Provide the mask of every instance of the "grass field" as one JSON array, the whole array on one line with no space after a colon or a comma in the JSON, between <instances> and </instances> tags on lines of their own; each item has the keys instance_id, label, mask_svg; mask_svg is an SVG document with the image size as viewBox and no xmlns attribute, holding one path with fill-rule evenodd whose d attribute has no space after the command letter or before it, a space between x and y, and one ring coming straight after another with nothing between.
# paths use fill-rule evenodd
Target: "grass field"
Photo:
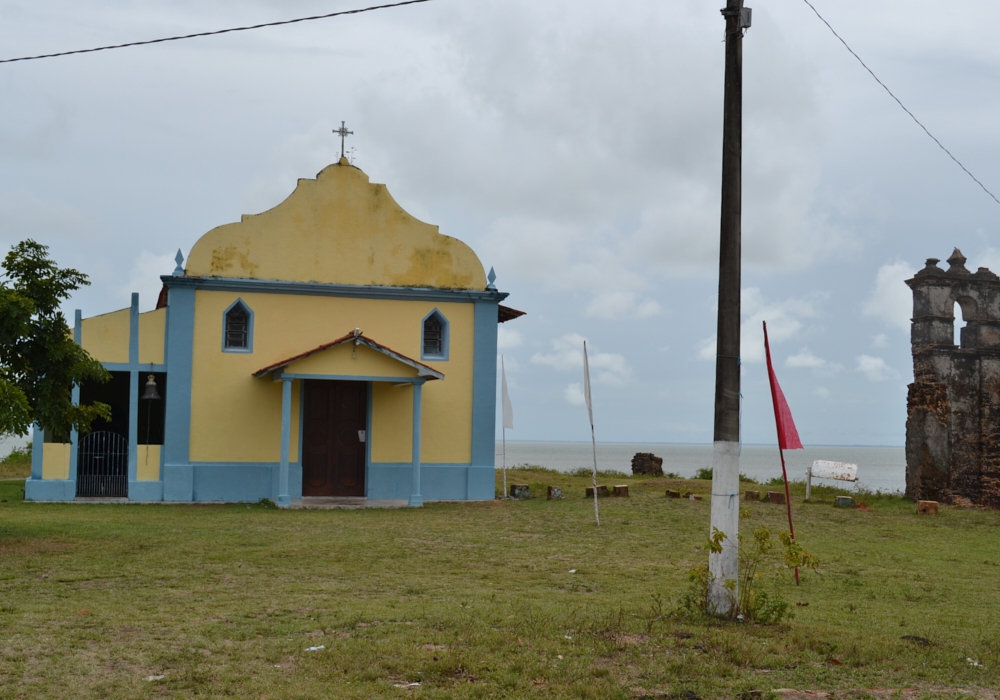
<instances>
[{"instance_id":1,"label":"grass field","mask_svg":"<svg viewBox=\"0 0 1000 700\"><path fill-rule=\"evenodd\" d=\"M802 503L802 486L793 491L796 531L803 546L822 560L819 571L805 573L800 588L786 579L779 587L796 617L778 626L721 623L677 614L677 602L688 587L687 571L706 560L709 502L663 498L667 487L708 494L710 482L612 477L606 483L629 483L632 497L602 499L602 528L594 528L592 504L582 497L588 479L535 470L511 473L543 497L517 502L430 505L420 510L286 511L263 505L95 505L23 503L21 483L0 481L0 698L118 698L219 697L259 698L769 698L782 688L835 691L835 697L950 698L997 686L1000 676L1000 513L946 508L936 517L915 515L915 505L897 497L867 496L867 510L833 509L833 489L814 489L813 503ZM763 523L775 531L785 528L783 507L750 503L744 531ZM543 500L547 483L564 487L565 501ZM924 646L903 636L926 638Z\"/></svg>"},{"instance_id":2,"label":"grass field","mask_svg":"<svg viewBox=\"0 0 1000 700\"><path fill-rule=\"evenodd\" d=\"M0 460L0 479L25 478L30 477L31 465L31 452L24 448L17 448Z\"/></svg>"}]
</instances>

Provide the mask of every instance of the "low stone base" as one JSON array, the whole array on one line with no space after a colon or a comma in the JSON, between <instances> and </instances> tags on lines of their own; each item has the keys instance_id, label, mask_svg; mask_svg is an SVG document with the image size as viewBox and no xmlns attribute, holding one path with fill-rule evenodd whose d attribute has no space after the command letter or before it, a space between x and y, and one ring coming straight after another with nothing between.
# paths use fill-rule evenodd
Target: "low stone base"
<instances>
[{"instance_id":1,"label":"low stone base","mask_svg":"<svg viewBox=\"0 0 1000 700\"><path fill-rule=\"evenodd\" d=\"M596 488L598 497L604 497L608 496L608 489L606 485L598 485ZM586 487L585 497L593 498L594 494L594 487Z\"/></svg>"},{"instance_id":2,"label":"low stone base","mask_svg":"<svg viewBox=\"0 0 1000 700\"><path fill-rule=\"evenodd\" d=\"M509 490L509 496L514 499L521 500L530 498L530 489L528 484L511 484Z\"/></svg>"},{"instance_id":3,"label":"low stone base","mask_svg":"<svg viewBox=\"0 0 1000 700\"><path fill-rule=\"evenodd\" d=\"M786 498L784 492L772 491L768 491L768 500L771 504L775 504L782 505L786 504Z\"/></svg>"},{"instance_id":4,"label":"low stone base","mask_svg":"<svg viewBox=\"0 0 1000 700\"><path fill-rule=\"evenodd\" d=\"M921 500L917 504L917 514L928 515L938 515L939 505L938 501Z\"/></svg>"}]
</instances>

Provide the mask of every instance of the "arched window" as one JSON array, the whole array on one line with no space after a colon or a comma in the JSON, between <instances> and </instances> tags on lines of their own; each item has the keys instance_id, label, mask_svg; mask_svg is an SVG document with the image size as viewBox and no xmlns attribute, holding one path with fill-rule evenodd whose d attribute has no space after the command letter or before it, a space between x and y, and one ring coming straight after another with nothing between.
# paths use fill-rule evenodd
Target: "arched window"
<instances>
[{"instance_id":1,"label":"arched window","mask_svg":"<svg viewBox=\"0 0 1000 700\"><path fill-rule=\"evenodd\" d=\"M421 359L443 361L448 359L449 324L443 315L436 309L424 318L422 325L422 348Z\"/></svg>"},{"instance_id":2,"label":"arched window","mask_svg":"<svg viewBox=\"0 0 1000 700\"><path fill-rule=\"evenodd\" d=\"M253 313L241 300L237 300L224 312L223 350L230 352L252 352Z\"/></svg>"}]
</instances>

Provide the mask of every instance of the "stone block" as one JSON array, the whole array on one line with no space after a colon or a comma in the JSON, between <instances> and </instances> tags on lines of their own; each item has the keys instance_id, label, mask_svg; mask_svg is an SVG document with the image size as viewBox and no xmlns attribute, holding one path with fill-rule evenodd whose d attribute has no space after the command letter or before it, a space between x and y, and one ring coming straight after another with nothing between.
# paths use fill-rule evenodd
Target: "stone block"
<instances>
[{"instance_id":1,"label":"stone block","mask_svg":"<svg viewBox=\"0 0 1000 700\"><path fill-rule=\"evenodd\" d=\"M606 497L608 494L608 489L606 485L597 485L597 497ZM586 487L586 497L593 498L594 494L594 487Z\"/></svg>"},{"instance_id":2,"label":"stone block","mask_svg":"<svg viewBox=\"0 0 1000 700\"><path fill-rule=\"evenodd\" d=\"M834 506L842 508L854 508L856 504L852 497L844 496L837 496L835 499Z\"/></svg>"},{"instance_id":3,"label":"stone block","mask_svg":"<svg viewBox=\"0 0 1000 700\"><path fill-rule=\"evenodd\" d=\"M509 494L511 498L520 500L530 498L530 492L529 485L525 484L510 484Z\"/></svg>"},{"instance_id":4,"label":"stone block","mask_svg":"<svg viewBox=\"0 0 1000 700\"><path fill-rule=\"evenodd\" d=\"M703 497L701 495L697 495L690 492L688 492L684 494L684 498L686 498L690 500L701 501Z\"/></svg>"},{"instance_id":5,"label":"stone block","mask_svg":"<svg viewBox=\"0 0 1000 700\"><path fill-rule=\"evenodd\" d=\"M917 513L924 515L937 515L938 513L939 504L937 501L921 500L917 504Z\"/></svg>"},{"instance_id":6,"label":"stone block","mask_svg":"<svg viewBox=\"0 0 1000 700\"><path fill-rule=\"evenodd\" d=\"M744 500L749 501L760 501L760 491L746 490Z\"/></svg>"},{"instance_id":7,"label":"stone block","mask_svg":"<svg viewBox=\"0 0 1000 700\"><path fill-rule=\"evenodd\" d=\"M771 504L775 504L782 505L786 504L786 498L784 492L774 491L768 491L768 500Z\"/></svg>"},{"instance_id":8,"label":"stone block","mask_svg":"<svg viewBox=\"0 0 1000 700\"><path fill-rule=\"evenodd\" d=\"M632 473L638 475L663 476L662 464L663 459L651 453L636 453L632 459Z\"/></svg>"},{"instance_id":9,"label":"stone block","mask_svg":"<svg viewBox=\"0 0 1000 700\"><path fill-rule=\"evenodd\" d=\"M666 498L680 498L681 496L680 492L675 490L667 489L666 492Z\"/></svg>"},{"instance_id":10,"label":"stone block","mask_svg":"<svg viewBox=\"0 0 1000 700\"><path fill-rule=\"evenodd\" d=\"M612 495L616 497L629 497L629 485L614 485L613 488Z\"/></svg>"},{"instance_id":11,"label":"stone block","mask_svg":"<svg viewBox=\"0 0 1000 700\"><path fill-rule=\"evenodd\" d=\"M548 486L547 491L547 500L558 500L562 499L562 494L561 487L552 486Z\"/></svg>"}]
</instances>

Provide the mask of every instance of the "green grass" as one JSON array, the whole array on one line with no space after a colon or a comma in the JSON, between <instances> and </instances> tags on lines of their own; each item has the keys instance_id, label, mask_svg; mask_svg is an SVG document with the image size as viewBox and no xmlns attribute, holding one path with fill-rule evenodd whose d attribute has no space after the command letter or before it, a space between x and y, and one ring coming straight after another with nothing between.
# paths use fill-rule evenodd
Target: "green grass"
<instances>
[{"instance_id":1,"label":"green grass","mask_svg":"<svg viewBox=\"0 0 1000 700\"><path fill-rule=\"evenodd\" d=\"M0 480L5 479L26 478L30 476L31 464L31 454L30 447L26 448L16 448L10 453L0 460Z\"/></svg>"},{"instance_id":2,"label":"green grass","mask_svg":"<svg viewBox=\"0 0 1000 700\"><path fill-rule=\"evenodd\" d=\"M773 688L837 689L837 697L867 697L871 689L918 688L914 697L957 697L955 689L995 688L1000 680L1000 513L944 508L938 517L916 516L914 504L891 496L866 495L867 510L833 509L834 489L814 488L814 502L802 503L802 485L792 487L798 539L823 562L797 589L787 578L779 585L796 616L781 626L754 626L687 618L675 612L690 568L705 561L710 502L664 498L665 488L709 494L710 482L610 477L605 483L629 483L631 499L601 499L602 528L594 528L592 503L582 497L589 477L521 469L507 476L543 496L525 501L431 505L420 510L286 511L259 505L92 505L23 503L21 483L0 482L0 698L141 698L154 697L323 698L590 698L691 697L707 698L771 697ZM774 532L784 528L785 508L751 503L744 530L765 522ZM543 494L547 484L563 486L565 501L547 502ZM906 634L929 639L930 647L899 639Z\"/></svg>"}]
</instances>

